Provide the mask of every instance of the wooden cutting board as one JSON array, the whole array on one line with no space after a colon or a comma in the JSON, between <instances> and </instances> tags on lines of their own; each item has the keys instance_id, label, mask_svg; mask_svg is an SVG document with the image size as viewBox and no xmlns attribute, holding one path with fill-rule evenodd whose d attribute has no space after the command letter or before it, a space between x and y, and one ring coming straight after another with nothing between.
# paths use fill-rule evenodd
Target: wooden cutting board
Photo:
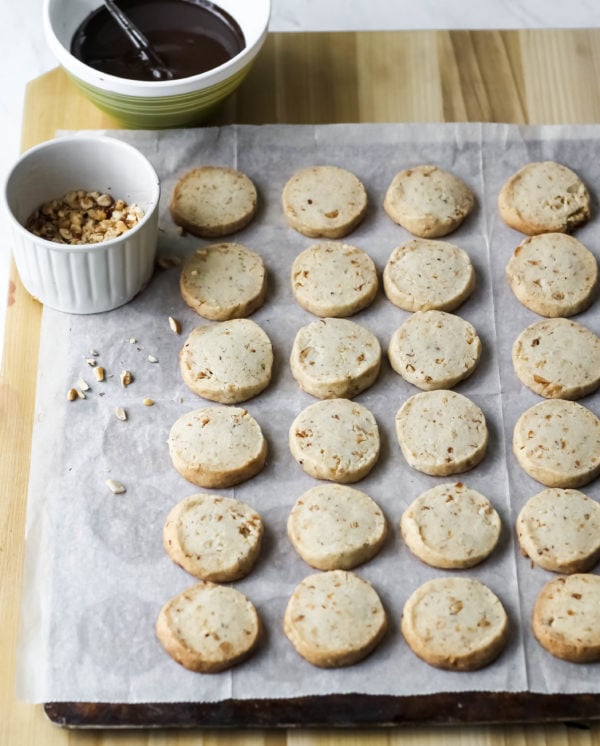
<instances>
[{"instance_id":1,"label":"wooden cutting board","mask_svg":"<svg viewBox=\"0 0 600 746\"><path fill-rule=\"evenodd\" d=\"M13 267L8 301L5 349L0 384L0 630L0 744L77 744L94 741L102 746L201 743L327 746L364 742L374 746L426 744L437 738L449 744L503 744L600 746L600 723L583 730L552 722L558 718L574 721L600 716L598 697L546 700L500 696L492 699L468 695L461 698L416 699L398 709L398 702L380 701L378 719L368 715L373 702L367 699L319 703L293 701L278 713L246 703L238 707L196 707L168 712L152 706L132 711L116 706L49 705L45 712L58 723L65 717L73 725L153 727L149 732L73 732L50 726L43 708L15 700L14 685L26 501L36 377L52 360L38 360L41 307L24 292ZM600 123L600 30L549 30L510 32L405 32L290 34L272 34L248 79L210 124L312 123L390 121L492 121L529 124ZM109 128L119 125L85 101L62 72L56 69L27 85L21 144L24 149L53 136L56 129ZM406 728L381 731L331 730L263 730L273 725L311 723L303 715L312 705L315 723L323 727L344 724L404 724ZM207 728L200 733L155 730L164 724L186 729L200 724ZM515 725L516 720L541 720L540 725ZM224 733L210 728L224 725L238 729ZM499 725L464 725L478 721ZM259 730L243 731L249 723Z\"/></svg>"}]
</instances>

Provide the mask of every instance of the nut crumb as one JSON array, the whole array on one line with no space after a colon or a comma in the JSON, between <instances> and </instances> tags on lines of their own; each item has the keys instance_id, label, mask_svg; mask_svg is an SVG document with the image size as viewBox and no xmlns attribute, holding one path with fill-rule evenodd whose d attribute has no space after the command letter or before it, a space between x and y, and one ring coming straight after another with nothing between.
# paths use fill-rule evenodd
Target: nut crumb
<instances>
[{"instance_id":1,"label":"nut crumb","mask_svg":"<svg viewBox=\"0 0 600 746\"><path fill-rule=\"evenodd\" d=\"M91 367L95 367L97 363L95 359L93 358L87 358L86 361L87 365Z\"/></svg>"},{"instance_id":2,"label":"nut crumb","mask_svg":"<svg viewBox=\"0 0 600 746\"><path fill-rule=\"evenodd\" d=\"M124 370L120 375L120 379L122 387L126 387L131 384L133 380L133 376L129 370Z\"/></svg>"},{"instance_id":3,"label":"nut crumb","mask_svg":"<svg viewBox=\"0 0 600 746\"><path fill-rule=\"evenodd\" d=\"M138 340L134 337L132 337L129 339L129 343L131 344L135 344L137 341Z\"/></svg>"},{"instance_id":4,"label":"nut crumb","mask_svg":"<svg viewBox=\"0 0 600 746\"><path fill-rule=\"evenodd\" d=\"M155 355L149 354L147 358L148 362L153 363L158 363L158 359L154 356Z\"/></svg>"},{"instance_id":5,"label":"nut crumb","mask_svg":"<svg viewBox=\"0 0 600 746\"><path fill-rule=\"evenodd\" d=\"M76 395L77 398L81 399L85 399L87 398L85 394L82 390L78 388L74 388Z\"/></svg>"},{"instance_id":6,"label":"nut crumb","mask_svg":"<svg viewBox=\"0 0 600 746\"><path fill-rule=\"evenodd\" d=\"M82 391L87 391L91 388L83 378L79 378L77 382L77 384L78 388Z\"/></svg>"},{"instance_id":7,"label":"nut crumb","mask_svg":"<svg viewBox=\"0 0 600 746\"><path fill-rule=\"evenodd\" d=\"M69 401L73 401L77 399L78 398L76 389L74 388L70 388L67 393L67 397Z\"/></svg>"},{"instance_id":8,"label":"nut crumb","mask_svg":"<svg viewBox=\"0 0 600 746\"><path fill-rule=\"evenodd\" d=\"M154 404L154 400L148 397L143 400L143 404L146 406L153 406Z\"/></svg>"},{"instance_id":9,"label":"nut crumb","mask_svg":"<svg viewBox=\"0 0 600 746\"><path fill-rule=\"evenodd\" d=\"M44 203L33 212L27 220L26 227L30 232L47 240L64 244L76 245L98 243L118 237L137 224L144 214L142 209L136 204L129 205L120 199L115 199L110 195L95 191L73 190L56 199Z\"/></svg>"},{"instance_id":10,"label":"nut crumb","mask_svg":"<svg viewBox=\"0 0 600 746\"><path fill-rule=\"evenodd\" d=\"M100 366L97 366L94 371L96 379L96 380L100 382L105 380L105 371L104 367Z\"/></svg>"},{"instance_id":11,"label":"nut crumb","mask_svg":"<svg viewBox=\"0 0 600 746\"><path fill-rule=\"evenodd\" d=\"M117 406L115 409L115 415L118 419L122 421L126 421L127 419L127 415L126 411L123 407Z\"/></svg>"},{"instance_id":12,"label":"nut crumb","mask_svg":"<svg viewBox=\"0 0 600 746\"><path fill-rule=\"evenodd\" d=\"M167 256L159 256L156 261L157 266L162 269L166 270L181 265L181 260L178 256L172 255Z\"/></svg>"},{"instance_id":13,"label":"nut crumb","mask_svg":"<svg viewBox=\"0 0 600 746\"><path fill-rule=\"evenodd\" d=\"M176 319L170 316L168 318L170 329L176 334L180 334L181 332L181 323Z\"/></svg>"},{"instance_id":14,"label":"nut crumb","mask_svg":"<svg viewBox=\"0 0 600 746\"><path fill-rule=\"evenodd\" d=\"M111 479L106 480L106 484L111 491L115 494L121 494L127 491L125 487L121 482Z\"/></svg>"}]
</instances>

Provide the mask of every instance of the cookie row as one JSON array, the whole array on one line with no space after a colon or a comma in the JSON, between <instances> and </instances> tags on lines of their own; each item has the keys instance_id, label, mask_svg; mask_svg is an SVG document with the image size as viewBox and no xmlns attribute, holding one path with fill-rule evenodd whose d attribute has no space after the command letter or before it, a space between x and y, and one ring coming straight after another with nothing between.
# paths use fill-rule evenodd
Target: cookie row
<instances>
[{"instance_id":1,"label":"cookie row","mask_svg":"<svg viewBox=\"0 0 600 746\"><path fill-rule=\"evenodd\" d=\"M552 232L569 233L587 222L590 216L590 197L586 186L574 172L562 164L547 161L527 164L505 183L498 196L498 208L503 220L510 226L529 235ZM318 165L301 169L292 175L282 189L282 208L290 227L309 237L341 238L349 234L363 219L367 211L367 192L361 181L346 169L330 165ZM251 179L242 172L227 167L203 166L185 173L176 183L170 202L170 211L174 222L192 234L209 238L222 236L238 231L251 221L257 210L257 190ZM389 217L414 235L425 238L443 237L454 231L472 211L476 200L471 188L457 176L428 163L405 169L395 175L386 191L383 207Z\"/></svg>"},{"instance_id":2,"label":"cookie row","mask_svg":"<svg viewBox=\"0 0 600 746\"><path fill-rule=\"evenodd\" d=\"M203 493L188 497L176 504L168 515L163 532L164 548L173 561L197 578L217 582L229 582L247 576L259 556L263 530L261 516L239 500ZM388 534L387 522L377 503L366 493L346 485L324 484L311 488L296 501L288 516L287 534L296 551L310 565L319 570L351 569L372 559L382 547ZM460 482L437 485L416 498L404 512L400 524L402 535L410 551L428 565L444 569L465 569L481 563L494 550L500 535L500 519L489 499ZM532 499L518 519L519 540L533 560L558 571L568 568L572 572L586 569L597 560L600 549L595 533L600 523L596 504L581 493L554 490L541 493ZM559 493L563 500L559 509L565 533L561 538L555 502L547 500ZM576 505L575 522L567 520L568 498ZM539 508L545 520L535 523L535 516ZM541 504L550 502L542 511Z\"/></svg>"},{"instance_id":3,"label":"cookie row","mask_svg":"<svg viewBox=\"0 0 600 746\"><path fill-rule=\"evenodd\" d=\"M184 382L193 392L206 399L225 404L244 402L261 393L270 383L273 365L273 352L270 338L259 325L248 319L234 319L230 321L193 328L179 354L180 369ZM307 324L299 329L293 341L290 357L290 369L300 388L318 398L353 398L371 386L378 378L382 357L380 343L375 335L363 326L346 319L326 318ZM388 356L392 367L406 380L424 390L451 388L472 374L479 360L482 346L473 326L458 316L436 311L415 313L392 334L388 350Z\"/></svg>"},{"instance_id":4,"label":"cookie row","mask_svg":"<svg viewBox=\"0 0 600 746\"><path fill-rule=\"evenodd\" d=\"M163 545L170 559L201 581L164 603L156 622L156 636L167 653L183 666L196 672L217 673L243 661L254 652L262 636L262 621L253 603L239 590L222 584L247 576L259 556L263 533L262 518L249 506L235 499L196 493L175 504L168 516L163 531ZM266 291L266 273L261 257L239 244L218 245L197 251L182 271L180 286L184 299L198 314L221 323L193 329L179 355L182 378L193 388L201 382L198 393L227 405L251 398L260 393L270 382L273 357L270 339L260 327L246 318L263 304ZM268 448L259 425L244 408L222 406L183 415L171 433L169 447L174 467L191 481L211 487L248 480L263 468ZM219 188L223 169L204 169L204 176L217 181L212 185L198 181L184 185L174 195L183 215L176 219L184 228L193 232L198 209L210 235L221 235L224 219L227 232L241 229L251 219L256 208L256 193L250 180L239 172L227 171L227 198Z\"/></svg>"},{"instance_id":5,"label":"cookie row","mask_svg":"<svg viewBox=\"0 0 600 746\"><path fill-rule=\"evenodd\" d=\"M180 288L183 299L201 317L217 321L246 317L261 307L265 300L267 288L266 272L261 256L240 243L219 243L197 249L183 265L180 278ZM383 287L390 302L407 311L437 310L452 311L465 301L475 287L475 274L469 257L462 249L447 242L416 239L393 250L383 273ZM363 250L345 243L330 241L315 244L300 253L294 260L291 271L291 286L297 302L308 311L320 317L347 317L357 313L370 305L375 299L379 284L374 262Z\"/></svg>"},{"instance_id":6,"label":"cookie row","mask_svg":"<svg viewBox=\"0 0 600 746\"><path fill-rule=\"evenodd\" d=\"M508 617L499 599L486 585L472 578L440 577L424 583L413 592L404 604L400 625L405 640L412 651L432 666L454 671L473 671L491 663L502 651L508 641L509 631ZM314 665L325 667L349 665L362 659L372 652L383 638L388 628L387 614L377 592L370 583L351 572L334 570L312 575L306 578L297 586L288 603L284 618L284 631L300 655Z\"/></svg>"},{"instance_id":7,"label":"cookie row","mask_svg":"<svg viewBox=\"0 0 600 746\"><path fill-rule=\"evenodd\" d=\"M485 457L489 435L485 416L481 408L465 396L449 390L438 390L412 395L398 410L395 417L396 434L403 456L411 467L423 473L435 476L446 476L465 472L475 467ZM600 472L600 420L591 410L575 402L560 400L551 400L532 406L518 419L513 434L513 449L519 463L530 476L548 487L580 487L594 480ZM289 438L291 452L303 469L313 477L345 483L356 482L368 474L377 462L379 455L379 429L374 416L364 405L344 399L329 399L309 405L296 418L290 427Z\"/></svg>"},{"instance_id":8,"label":"cookie row","mask_svg":"<svg viewBox=\"0 0 600 746\"><path fill-rule=\"evenodd\" d=\"M430 665L446 670L473 671L488 665L498 657L509 640L510 628L507 614L500 600L489 587L475 579L445 576L427 581L414 591L404 604L400 625L405 640L412 651ZM314 665L327 668L350 665L363 659L377 647L388 630L387 614L378 594L370 583L352 572L335 570L308 576L297 586L288 602L284 617L284 632L299 654ZM164 606L157 621L157 635L165 648L174 659L190 670L205 673L222 671L248 658L258 646L262 630L260 619L253 604L237 589L202 581L181 593ZM533 630L541 645L558 658L574 662L594 662L600 655L596 632L600 597L600 577L588 573L559 578L546 584L536 599L532 620Z\"/></svg>"},{"instance_id":9,"label":"cookie row","mask_svg":"<svg viewBox=\"0 0 600 746\"><path fill-rule=\"evenodd\" d=\"M515 340L512 350L513 367L521 383L548 400L533 406L521 415L514 429L513 450L521 466L530 476L550 487L530 498L520 509L515 526L522 554L543 569L563 575L546 583L534 603L531 625L537 641L555 657L577 662L598 660L600 653L600 576L587 573L600 559L600 504L573 488L586 484L600 472L600 421L590 410L572 401L596 391L600 377L600 340L590 329L567 318L586 310L597 297L598 265L592 253L573 237L565 235L589 220L589 196L585 185L570 170L553 162L527 165L506 184L499 197L499 207L506 224L531 236L520 243L507 263L506 277L516 299L531 311L547 318L529 325ZM579 467L586 461L588 465L582 472Z\"/></svg>"},{"instance_id":10,"label":"cookie row","mask_svg":"<svg viewBox=\"0 0 600 746\"><path fill-rule=\"evenodd\" d=\"M475 272L469 256L464 250L449 242L420 238L409 241L395 248L391 253L382 274L383 288L387 297L394 305L411 312L428 310L453 311L469 297L475 286ZM304 309L320 317L344 317L353 315L369 306L376 296L379 283L374 263L366 252L348 243L327 241L314 244L298 254L292 265L291 284L295 299Z\"/></svg>"},{"instance_id":11,"label":"cookie row","mask_svg":"<svg viewBox=\"0 0 600 746\"><path fill-rule=\"evenodd\" d=\"M411 650L430 665L449 670L472 671L491 663L503 651L509 636L508 617L499 599L488 587L476 579L444 577L429 581L415 590L405 603L400 624L403 635ZM388 630L388 617L378 593L369 582L352 572L333 570L307 576L294 590L287 604L284 617L284 632L299 654L313 665L327 668L351 665L366 657L378 646ZM253 603L236 588L203 581L181 592L162 608L156 623L157 636L167 652L183 666L195 672L216 673L240 663L255 652L261 639L262 623Z\"/></svg>"},{"instance_id":12,"label":"cookie row","mask_svg":"<svg viewBox=\"0 0 600 746\"><path fill-rule=\"evenodd\" d=\"M282 189L282 211L289 225L302 234L310 237L341 238L350 233L366 216L368 200L364 185L354 174L338 166L320 165L302 169L293 174ZM220 237L238 231L251 221L257 210L257 193L255 185L245 173L229 168L204 165L187 172L176 183L170 202L170 210L173 221L187 232L206 238ZM415 234L424 237L443 236L456 229L473 208L474 197L468 186L455 176L434 166L419 166L397 173L388 189L383 206L389 217Z\"/></svg>"},{"instance_id":13,"label":"cookie row","mask_svg":"<svg viewBox=\"0 0 600 746\"><path fill-rule=\"evenodd\" d=\"M213 405L190 411L179 417L171 428L168 440L169 453L174 467L187 480L201 487L216 488L230 487L252 478L262 470L266 461L267 443L259 423L242 407ZM399 410L396 417L396 432L402 452L410 466L426 474L445 476L470 470L484 458L488 441L488 432L484 414L481 409L466 397L451 391L441 390L412 396ZM372 412L364 405L342 397L320 401L308 406L297 415L289 429L289 448L293 456L306 473L315 478L349 484L359 481L374 468L380 456L380 434L378 424Z\"/></svg>"},{"instance_id":14,"label":"cookie row","mask_svg":"<svg viewBox=\"0 0 600 746\"><path fill-rule=\"evenodd\" d=\"M169 436L169 452L174 466L187 480L201 487L218 488L234 486L258 474L266 462L267 444L260 425L244 407L216 406L200 408L184 414L173 424ZM489 435L484 412L466 396L443 389L412 395L398 410L395 417L396 436L403 456L413 469L434 476L447 476L471 470L485 458ZM557 399L545 401L526 410L517 421L513 435L513 450L520 465L533 478L549 487L576 488L589 483L600 474L600 420L591 410L575 402ZM361 480L375 467L380 455L379 426L372 412L364 405L345 398L332 398L309 405L296 416L289 429L289 447L293 456L306 473L313 477L348 484Z\"/></svg>"}]
</instances>

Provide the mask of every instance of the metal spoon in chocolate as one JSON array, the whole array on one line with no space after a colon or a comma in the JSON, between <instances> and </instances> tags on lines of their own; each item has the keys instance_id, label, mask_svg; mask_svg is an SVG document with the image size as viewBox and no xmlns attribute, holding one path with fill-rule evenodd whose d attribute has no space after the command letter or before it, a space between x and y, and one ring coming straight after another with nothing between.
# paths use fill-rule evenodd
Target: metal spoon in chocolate
<instances>
[{"instance_id":1,"label":"metal spoon in chocolate","mask_svg":"<svg viewBox=\"0 0 600 746\"><path fill-rule=\"evenodd\" d=\"M116 4L113 0L103 0L105 7L111 16L125 33L129 39L136 48L142 61L148 66L154 78L158 80L172 79L173 75L159 55L155 51L148 40L132 21Z\"/></svg>"}]
</instances>

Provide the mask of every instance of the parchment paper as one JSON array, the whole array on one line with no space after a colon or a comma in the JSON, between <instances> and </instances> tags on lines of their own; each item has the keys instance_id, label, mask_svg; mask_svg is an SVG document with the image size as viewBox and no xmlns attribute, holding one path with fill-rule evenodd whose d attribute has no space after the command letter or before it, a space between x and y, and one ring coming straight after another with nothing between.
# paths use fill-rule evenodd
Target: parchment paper
<instances>
[{"instance_id":1,"label":"parchment paper","mask_svg":"<svg viewBox=\"0 0 600 746\"><path fill-rule=\"evenodd\" d=\"M393 125L245 126L160 132L108 132L135 145L150 158L162 179L160 254L184 257L206 241L178 234L168 215L168 202L175 180L194 165L225 164L244 170L257 184L260 206L255 220L234 238L263 255L270 279L266 305L252 316L272 339L276 361L272 386L245 406L261 425L269 443L269 460L261 475L223 494L235 495L259 510L267 528L262 554L252 574L235 585L255 603L265 625L265 639L254 658L229 672L206 676L186 671L164 653L153 632L161 604L196 581L167 558L160 538L165 517L176 501L201 490L180 477L171 465L166 442L170 427L182 413L209 404L186 389L178 371L178 352L191 328L206 323L185 305L178 291L178 268L157 271L150 285L129 306L95 316L72 316L44 309L28 510L22 634L19 653L18 692L29 701L171 702L295 696L341 692L401 695L459 690L566 692L598 692L600 666L562 663L543 651L530 633L530 617L536 593L553 576L520 556L514 537L514 520L525 500L544 488L521 471L511 452L512 428L520 413L541 399L521 385L511 367L510 348L518 333L539 317L518 304L504 278L505 263L523 236L503 225L497 213L496 196L505 179L529 160L555 159L578 171L596 195L600 182L597 160L599 127L522 128L502 125ZM381 209L386 188L398 169L431 162L462 176L478 196L476 212L448 239L468 251L477 272L477 290L457 312L476 326L484 347L481 362L472 377L455 388L482 407L491 433L487 458L472 471L455 478L435 478L415 472L404 461L394 434L394 412L417 390L394 373L385 360L377 384L357 398L375 413L382 437L382 457L373 472L357 486L377 500L389 521L390 537L381 554L355 571L373 583L389 615L390 631L381 645L363 663L336 670L318 670L299 657L281 631L285 605L296 584L313 571L293 550L284 531L289 510L302 492L315 484L289 455L287 431L296 413L315 400L298 390L287 362L296 330L314 318L295 303L288 278L295 255L314 242L287 227L279 204L282 186L295 169L321 163L337 164L356 173L368 189L370 207L365 221L345 240L369 252L381 272L393 248L411 237ZM421 492L439 483L459 480L489 496L504 522L500 543L491 557L477 568L455 573L480 578L499 596L510 617L512 632L508 647L495 663L474 674L432 670L411 652L398 629L403 604L418 584L445 573L420 563L403 544L398 526L402 512ZM373 305L353 318L376 333L385 351L391 334L409 315L388 302L381 290ZM600 220L595 202L593 220L576 235L598 256ZM91 385L86 399L68 403L65 393L81 376ZM94 349L108 379L98 384L86 362ZM600 333L600 304L576 319ZM104 484L109 477L121 481L128 491L114 496ZM119 383L119 373L128 368L136 380L125 390ZM599 415L599 393L581 401ZM127 409L130 418L123 423L113 415L116 405ZM182 321L180 337L169 328L168 315ZM583 489L590 496L599 497L598 482ZM156 401L153 407L143 406L145 396Z\"/></svg>"}]
</instances>

